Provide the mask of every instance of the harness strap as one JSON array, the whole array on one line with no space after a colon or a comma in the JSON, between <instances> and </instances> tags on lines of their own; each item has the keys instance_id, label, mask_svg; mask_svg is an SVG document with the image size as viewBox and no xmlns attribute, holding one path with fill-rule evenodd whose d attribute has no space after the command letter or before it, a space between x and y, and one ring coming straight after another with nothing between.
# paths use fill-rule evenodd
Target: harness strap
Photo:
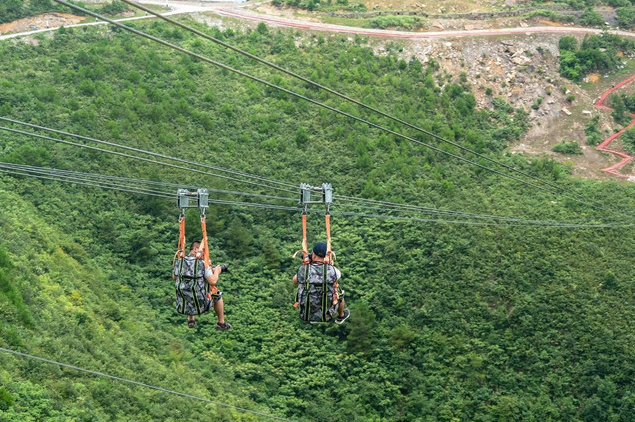
<instances>
[{"instance_id":1,"label":"harness strap","mask_svg":"<svg viewBox=\"0 0 635 422\"><path fill-rule=\"evenodd\" d=\"M308 244L307 239L307 216L306 212L303 212L302 217L302 236L303 234L302 243L302 250L303 264L308 264L309 262Z\"/></svg>"},{"instance_id":2,"label":"harness strap","mask_svg":"<svg viewBox=\"0 0 635 422\"><path fill-rule=\"evenodd\" d=\"M309 281L310 273L310 264L303 264L304 274L305 295L304 318L304 322L309 322L310 306L310 285ZM299 285L298 290L299 292Z\"/></svg>"},{"instance_id":3,"label":"harness strap","mask_svg":"<svg viewBox=\"0 0 635 422\"><path fill-rule=\"evenodd\" d=\"M322 322L327 322L327 313L328 305L327 307L328 297L328 284L327 280L328 270L328 264L325 262L323 265L323 272L322 295L322 300L321 304L322 312Z\"/></svg>"},{"instance_id":4,"label":"harness strap","mask_svg":"<svg viewBox=\"0 0 635 422\"><path fill-rule=\"evenodd\" d=\"M326 239L327 237L327 249L324 261L327 264L333 264L332 260L331 239L330 218L330 214L327 212L325 215Z\"/></svg>"},{"instance_id":5,"label":"harness strap","mask_svg":"<svg viewBox=\"0 0 635 422\"><path fill-rule=\"evenodd\" d=\"M185 313L185 304L186 300L185 297L182 292L183 276L183 272L184 258L180 258L178 275L179 283L179 284L176 290L181 299L181 302L180 313Z\"/></svg>"},{"instance_id":6,"label":"harness strap","mask_svg":"<svg viewBox=\"0 0 635 422\"><path fill-rule=\"evenodd\" d=\"M198 296L196 291L197 283L192 283L191 288L191 292L196 310L198 316L199 315L201 314L200 302L199 304ZM194 265L193 272L195 276L198 274L198 260L199 259L195 260Z\"/></svg>"},{"instance_id":7,"label":"harness strap","mask_svg":"<svg viewBox=\"0 0 635 422\"><path fill-rule=\"evenodd\" d=\"M178 244L173 263L173 267L178 258L185 258L185 242L186 244L185 235L185 214L181 213L179 217L179 237Z\"/></svg>"},{"instance_id":8,"label":"harness strap","mask_svg":"<svg viewBox=\"0 0 635 422\"><path fill-rule=\"evenodd\" d=\"M204 215L201 215L201 220L202 240L197 251L196 258L203 260L205 270L206 269L212 269L209 253L209 249L207 233L206 226L206 220ZM217 294L220 291L214 286L210 286L210 293L207 294L208 298L211 299L211 295Z\"/></svg>"}]
</instances>

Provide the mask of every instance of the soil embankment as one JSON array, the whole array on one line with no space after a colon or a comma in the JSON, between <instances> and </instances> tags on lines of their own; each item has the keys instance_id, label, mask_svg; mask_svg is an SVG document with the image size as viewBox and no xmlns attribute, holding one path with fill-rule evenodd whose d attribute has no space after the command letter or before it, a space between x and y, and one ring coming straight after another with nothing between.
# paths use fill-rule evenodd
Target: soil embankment
<instances>
[{"instance_id":1,"label":"soil embankment","mask_svg":"<svg viewBox=\"0 0 635 422\"><path fill-rule=\"evenodd\" d=\"M21 19L0 25L0 34L4 34L20 32L32 31L41 29L54 28L76 24L81 22L87 18L65 13L52 12Z\"/></svg>"}]
</instances>

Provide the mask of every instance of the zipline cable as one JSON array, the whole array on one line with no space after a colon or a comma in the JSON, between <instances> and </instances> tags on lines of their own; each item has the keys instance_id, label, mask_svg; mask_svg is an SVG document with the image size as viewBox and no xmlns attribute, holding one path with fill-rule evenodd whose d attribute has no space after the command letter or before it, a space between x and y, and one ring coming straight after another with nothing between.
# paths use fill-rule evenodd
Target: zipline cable
<instances>
[{"instance_id":1,"label":"zipline cable","mask_svg":"<svg viewBox=\"0 0 635 422\"><path fill-rule=\"evenodd\" d=\"M148 184L164 187L197 189L198 187L140 179L104 175L100 174L78 172L42 167L0 162L0 169L7 169L59 177L73 181L100 181L102 187L114 186L118 188L132 188L138 193L159 194L164 197L173 197L172 192L160 191L152 191L145 188L141 188L133 185L144 185ZM443 215L466 219L474 219L515 222L529 224L569 224L586 223L589 221L571 220L546 220L526 219L493 215L487 215L429 208L419 209L397 209L374 207L352 204L342 204L334 203L334 207L345 207L362 209L375 212L393 212L429 214ZM265 199L288 199L283 197L274 197L237 191L213 190L225 194L229 194L261 197ZM295 207L277 206L277 209L282 209L296 211L300 208ZM220 204L224 204L223 200L215 200ZM129 184L119 184L120 180Z\"/></svg>"},{"instance_id":2,"label":"zipline cable","mask_svg":"<svg viewBox=\"0 0 635 422\"><path fill-rule=\"evenodd\" d=\"M0 120L37 129L51 132L66 136L84 140L122 149L155 157L178 162L198 167L202 167L217 171L228 173L237 176L251 178L273 184L277 184L295 188L295 185L241 172L227 169L203 163L196 162L141 149L106 141L54 129L12 119L0 116ZM258 184L252 181L249 182L227 176L222 176L218 175L217 177L223 177L229 180L240 181L244 183L249 183L273 189L282 190L287 192L296 193L295 190L286 189Z\"/></svg>"},{"instance_id":3,"label":"zipline cable","mask_svg":"<svg viewBox=\"0 0 635 422\"><path fill-rule=\"evenodd\" d=\"M110 154L143 161L155 164L163 165L169 167L211 176L248 184L254 185L262 188L267 187L272 189L283 190L292 193L296 193L296 191L278 187L267 186L257 182L246 180L242 180L231 176L221 175L197 169L169 163L129 154L105 149L74 142L59 139L7 127L0 126L0 130L2 130L10 132L38 138L64 144ZM10 120L1 117L0 120Z\"/></svg>"},{"instance_id":4,"label":"zipline cable","mask_svg":"<svg viewBox=\"0 0 635 422\"><path fill-rule=\"evenodd\" d=\"M265 85L339 114L398 137L423 146L442 154L450 156L456 159L470 164L493 173L516 181L531 187L558 195L593 208L598 208L598 205L564 194L560 191L544 187L498 170L488 167L484 165L405 135L394 131L385 127L323 103L239 70L166 41L128 26L76 5L63 0L52 0L58 3L105 21L130 32L195 58ZM633 215L628 214L615 210L611 211L633 219Z\"/></svg>"},{"instance_id":5,"label":"zipline cable","mask_svg":"<svg viewBox=\"0 0 635 422\"><path fill-rule=\"evenodd\" d=\"M113 154L128 158L135 159L179 169L215 176L236 181L241 181L232 177L224 176L202 171L195 168L186 167L172 164L124 153L117 152L68 141L64 141L56 138L52 138L37 134L8 128L0 126L0 130L5 130L21 134L68 144L75 146ZM335 198L351 202L364 203L368 203L374 205L378 204L384 207L391 207L397 210L417 211L431 213L437 209L407 204L401 204L384 201L379 201L363 198L356 198L348 196L336 196ZM75 134L11 119L0 117L0 120L4 120L14 124L24 125L30 127L42 130L84 139L94 139ZM209 189L211 191L233 193L239 195L250 196L267 197L271 199L275 199L291 201L296 201L296 198L283 197L257 194L239 193L236 191L228 191ZM454 213L467 215L471 213L466 213L448 210L446 214ZM152 154L154 153L136 148L133 150L147 154ZM106 142L106 144L118 147L121 145L110 142ZM168 184L172 187L183 187L185 186L174 184ZM245 182L257 186L263 186L249 181ZM165 155L161 156L168 158L175 158ZM350 205L341 204L345 207ZM95 140L99 142L103 141Z\"/></svg>"},{"instance_id":6,"label":"zipline cable","mask_svg":"<svg viewBox=\"0 0 635 422\"><path fill-rule=\"evenodd\" d=\"M29 359L34 360L61 367L113 380L157 391L219 406L272 419L290 422L294 422L293 420L276 416L269 414L248 409L229 404L208 399L201 397L164 388L104 373L84 368L29 354L20 352L2 347L0 347L0 352L2 352Z\"/></svg>"},{"instance_id":7,"label":"zipline cable","mask_svg":"<svg viewBox=\"0 0 635 422\"><path fill-rule=\"evenodd\" d=\"M40 179L69 183L74 184L120 191L130 193L140 194L173 199L174 195L163 194L152 192L146 192L122 186L104 185L98 183L75 180L65 179L58 177L48 176L35 174L13 170L9 170L4 168L0 168L0 172L21 176L34 177Z\"/></svg>"},{"instance_id":8,"label":"zipline cable","mask_svg":"<svg viewBox=\"0 0 635 422\"><path fill-rule=\"evenodd\" d=\"M120 0L125 3L151 14L161 19L213 42L238 53L295 78L343 99L417 131L440 141L456 147L463 151L468 152L491 163L495 164L556 189L562 192L565 189L556 184L525 172L505 163L494 159L464 146L459 143L449 140L397 117L378 109L337 91L282 67L274 63L250 53L238 47L234 46L203 32L169 17L161 14L138 3L130 0Z\"/></svg>"},{"instance_id":9,"label":"zipline cable","mask_svg":"<svg viewBox=\"0 0 635 422\"><path fill-rule=\"evenodd\" d=\"M543 221L525 224L478 222L462 220L452 220L398 216L362 213L335 211L330 214L335 215L392 220L450 224L481 226L518 227L573 228L604 228L629 227L634 224L578 224L553 221ZM15 171L5 169L0 167L0 172L15 174L62 182L123 191L125 192L141 194L173 199L174 195L142 192L120 188L105 187L98 184L94 184L38 175L34 175L27 173L19 173ZM270 209L297 212L301 212L303 208L269 204L265 204L249 202L218 200L209 198L209 203L232 206L247 207ZM323 210L308 209L312 213L323 213Z\"/></svg>"},{"instance_id":10,"label":"zipline cable","mask_svg":"<svg viewBox=\"0 0 635 422\"><path fill-rule=\"evenodd\" d=\"M333 203L333 207L355 208L358 209L379 212L417 213L425 213L451 216L459 218L467 218L493 220L503 221L524 222L530 223L543 222L576 223L590 220L550 220L528 219L513 217L509 217L485 214L466 213L457 211L436 209L432 208L416 209L390 208L386 208L376 207L354 204Z\"/></svg>"},{"instance_id":11,"label":"zipline cable","mask_svg":"<svg viewBox=\"0 0 635 422\"><path fill-rule=\"evenodd\" d=\"M24 170L45 171L51 174L55 174L88 178L89 179L99 179L149 185L174 188L197 189L201 186L196 186L156 181L98 174L48 168L0 162L1 167ZM297 199L293 198L244 192L240 191L218 189L212 188L206 188L209 192L213 192L222 194L242 196L255 197L266 199L291 201L297 201Z\"/></svg>"}]
</instances>

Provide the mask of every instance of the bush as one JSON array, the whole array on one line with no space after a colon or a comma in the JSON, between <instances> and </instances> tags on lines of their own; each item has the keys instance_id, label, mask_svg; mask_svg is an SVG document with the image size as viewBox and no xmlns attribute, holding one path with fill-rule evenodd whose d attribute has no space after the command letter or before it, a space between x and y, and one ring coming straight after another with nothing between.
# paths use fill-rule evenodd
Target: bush
<instances>
[{"instance_id":1,"label":"bush","mask_svg":"<svg viewBox=\"0 0 635 422\"><path fill-rule=\"evenodd\" d=\"M563 15L550 10L537 10L526 13L523 16L524 19L528 19L534 17L544 17L552 20L557 22L570 23L575 21L574 16L567 15Z\"/></svg>"},{"instance_id":2,"label":"bush","mask_svg":"<svg viewBox=\"0 0 635 422\"><path fill-rule=\"evenodd\" d=\"M604 18L600 14L596 12L589 6L583 13L580 19L580 24L587 26L600 26L604 25Z\"/></svg>"},{"instance_id":3,"label":"bush","mask_svg":"<svg viewBox=\"0 0 635 422\"><path fill-rule=\"evenodd\" d=\"M114 1L101 7L98 11L100 14L111 15L116 15L130 10L128 5L120 1Z\"/></svg>"},{"instance_id":4,"label":"bush","mask_svg":"<svg viewBox=\"0 0 635 422\"><path fill-rule=\"evenodd\" d=\"M619 26L624 28L631 29L635 26L635 8L630 5L626 7L621 7L616 10L616 16L617 22Z\"/></svg>"},{"instance_id":5,"label":"bush","mask_svg":"<svg viewBox=\"0 0 635 422\"><path fill-rule=\"evenodd\" d=\"M575 81L579 81L583 75L593 72L608 72L616 69L621 65L621 61L618 55L619 51L626 53L631 52L635 49L635 43L631 40L618 37L604 32L601 36L593 35L587 35L579 46L574 38L567 36L560 39L559 44L560 54L561 52L559 72L562 76Z\"/></svg>"},{"instance_id":6,"label":"bush","mask_svg":"<svg viewBox=\"0 0 635 422\"><path fill-rule=\"evenodd\" d=\"M552 147L552 151L559 153L566 154L583 154L580 146L577 142L573 141L569 142L563 139L560 144L557 144Z\"/></svg>"},{"instance_id":7,"label":"bush","mask_svg":"<svg viewBox=\"0 0 635 422\"><path fill-rule=\"evenodd\" d=\"M628 153L634 154L635 152L635 128L630 128L623 133L619 139L621 140L624 148Z\"/></svg>"},{"instance_id":8,"label":"bush","mask_svg":"<svg viewBox=\"0 0 635 422\"><path fill-rule=\"evenodd\" d=\"M603 139L603 137L598 128L599 116L595 116L588 122L585 128L585 132L587 139L587 144L594 146L599 144Z\"/></svg>"},{"instance_id":9,"label":"bush","mask_svg":"<svg viewBox=\"0 0 635 422\"><path fill-rule=\"evenodd\" d=\"M380 28L378 29L394 28L409 29L407 30L417 29L423 27L423 23L420 17L414 16L395 16L390 15L386 16L379 16L370 20L370 28Z\"/></svg>"}]
</instances>

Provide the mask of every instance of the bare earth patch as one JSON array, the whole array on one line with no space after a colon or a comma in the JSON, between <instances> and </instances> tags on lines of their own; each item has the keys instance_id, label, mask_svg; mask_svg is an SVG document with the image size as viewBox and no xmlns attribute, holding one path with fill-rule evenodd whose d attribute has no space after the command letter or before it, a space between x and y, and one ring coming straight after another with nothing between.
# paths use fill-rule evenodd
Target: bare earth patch
<instances>
[{"instance_id":1,"label":"bare earth patch","mask_svg":"<svg viewBox=\"0 0 635 422\"><path fill-rule=\"evenodd\" d=\"M17 32L24 32L34 30L65 26L79 23L86 19L85 17L77 16L65 13L59 13L47 13L21 19L0 25L0 34L5 34Z\"/></svg>"}]
</instances>

